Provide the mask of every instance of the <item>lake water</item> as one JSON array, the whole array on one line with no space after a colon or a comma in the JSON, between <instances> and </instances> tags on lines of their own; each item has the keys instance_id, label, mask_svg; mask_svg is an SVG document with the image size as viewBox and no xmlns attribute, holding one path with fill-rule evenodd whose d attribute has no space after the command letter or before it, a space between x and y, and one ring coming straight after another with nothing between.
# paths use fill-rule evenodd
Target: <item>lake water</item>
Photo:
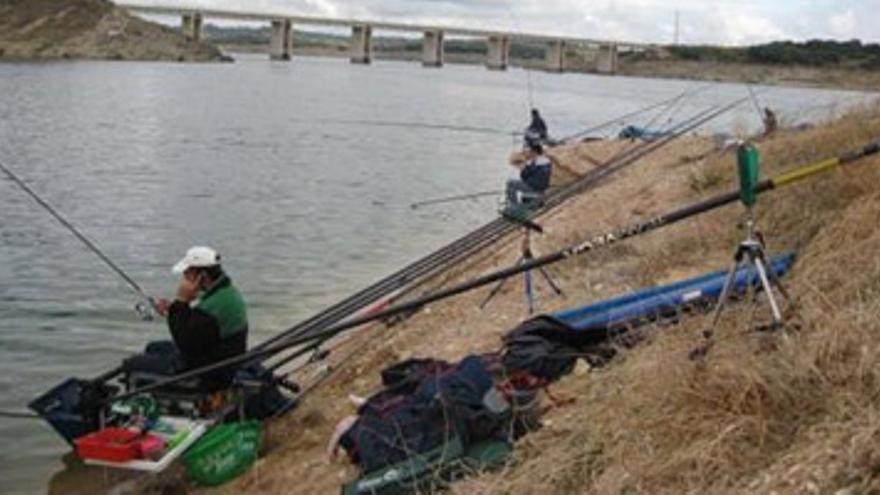
<instances>
[{"instance_id":1,"label":"lake water","mask_svg":"<svg viewBox=\"0 0 880 495\"><path fill-rule=\"evenodd\" d=\"M249 301L253 343L268 337L494 217L496 202L490 199L412 210L409 203L424 199L500 188L509 172L505 159L515 146L510 133L525 126L530 102L541 109L555 135L566 135L694 88L702 88L654 123L662 124L748 94L744 85L579 75L488 71L478 66L452 66L430 71L415 64L383 62L361 67L337 59L299 58L289 64L246 55L234 64L189 65L156 63L92 62L0 65L0 161L19 174L153 294L170 296L176 284L169 268L190 245L207 244L222 252L226 267ZM111 272L9 180L0 180L0 409L21 410L28 401L68 376L90 377L114 366L126 355L167 334L162 324L140 322L131 309L137 297ZM0 419L0 493L30 493L43 490L68 446L39 421ZM768 87L758 94L761 102L776 108L785 124L823 119L868 99L868 94ZM707 132L756 129L760 124L751 102L706 127ZM497 132L463 132L430 125L480 127ZM629 123L647 123L649 115Z\"/></svg>"}]
</instances>

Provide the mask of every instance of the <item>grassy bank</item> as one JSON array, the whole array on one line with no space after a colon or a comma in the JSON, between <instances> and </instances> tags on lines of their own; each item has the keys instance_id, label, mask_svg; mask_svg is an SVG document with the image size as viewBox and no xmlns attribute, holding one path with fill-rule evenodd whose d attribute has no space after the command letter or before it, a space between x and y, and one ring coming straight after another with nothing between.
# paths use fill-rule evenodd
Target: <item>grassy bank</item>
<instances>
[{"instance_id":1,"label":"grassy bank","mask_svg":"<svg viewBox=\"0 0 880 495\"><path fill-rule=\"evenodd\" d=\"M725 82L740 82L773 85L876 91L880 88L880 71L874 70L850 69L835 67L781 66L728 62L672 60L636 60L628 61L624 60L620 65L618 73L629 76L703 80Z\"/></svg>"},{"instance_id":2,"label":"grassy bank","mask_svg":"<svg viewBox=\"0 0 880 495\"><path fill-rule=\"evenodd\" d=\"M517 441L513 460L502 470L455 484L452 493L836 493L867 493L880 489L880 462L874 448L880 435L880 304L880 158L875 157L760 197L757 218L772 253L796 249L800 259L785 283L799 301L786 332L754 333L752 324L767 319L766 306L741 303L731 307L722 320L714 348L705 362L691 362L687 357L708 324L708 316L695 316L676 326L647 328L641 346L623 350L607 367L591 370L582 366L552 389L556 395L577 399L572 405L551 408L543 415L543 428ZM264 456L243 476L211 493L337 493L341 483L356 474L350 465L328 462L324 448L336 422L355 411L348 394L367 395L378 388L380 369L410 356L457 360L467 354L497 350L500 337L526 317L520 283L509 283L485 311L477 309L486 289L437 303L395 326L372 325L334 348L328 360L302 370L295 378L305 384L332 371L294 413L269 424ZM715 151L711 141L690 135L650 156L541 220L547 234L534 239L536 253L544 254L622 224L651 217L735 187L732 151ZM566 293L558 299L538 283L539 310L552 311L603 299L641 287L669 282L726 266L740 238L741 206L734 205L550 268ZM765 177L880 139L880 107L871 107L807 130L785 130L759 143ZM423 289L450 285L516 262L520 240L515 235ZM568 172L582 173L633 144L625 141L590 142L553 150L554 159ZM174 492L187 488L179 470L161 478L142 478L126 486L136 492ZM82 486L56 485L57 493L95 493L104 475L96 469Z\"/></svg>"},{"instance_id":3,"label":"grassy bank","mask_svg":"<svg viewBox=\"0 0 880 495\"><path fill-rule=\"evenodd\" d=\"M799 302L794 322L784 334L751 333L751 322L766 318L762 305L737 304L722 320L714 350L703 364L687 360L688 351L697 344L708 317L693 317L679 326L647 330L648 340L599 370L580 369L554 389L557 394L577 398L573 405L548 410L543 429L518 441L514 461L503 470L457 484L454 493L542 493L823 492L849 488L855 494L874 487L878 463L873 447L880 431L880 367L876 362L880 345L880 269L878 220L880 216L880 160L874 158L761 198L758 219L773 252L797 248L800 259L787 283ZM354 470L342 464L327 463L323 449L336 421L354 411L347 394L367 395L378 386L378 370L396 360L417 356L456 360L468 353L497 349L498 338L525 316L519 284L510 284L485 312L476 308L485 293L477 292L437 304L395 327L373 326L335 350L330 366L341 366L294 414L272 425L267 454L247 475L218 491L222 493L332 493ZM567 293L565 299L554 299L545 290L538 294L541 310L549 311L608 297L637 287L666 282L725 266L741 234L737 228L742 208L734 206L552 268ZM659 213L733 187L732 155L728 152L691 160L713 148L701 138L685 138L543 220L548 233L537 241L536 251L542 254L606 228ZM786 131L760 143L767 176L880 138L880 109L871 108L807 131ZM519 244L513 239L433 285L453 283L515 262ZM617 142L585 144L555 152L568 169L584 171L629 144Z\"/></svg>"}]
</instances>

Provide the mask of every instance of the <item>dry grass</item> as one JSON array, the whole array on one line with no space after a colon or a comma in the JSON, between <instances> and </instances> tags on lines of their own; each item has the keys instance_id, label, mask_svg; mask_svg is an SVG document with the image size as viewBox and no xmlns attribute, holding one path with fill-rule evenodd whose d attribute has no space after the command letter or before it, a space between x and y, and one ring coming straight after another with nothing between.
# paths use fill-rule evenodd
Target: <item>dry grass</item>
<instances>
[{"instance_id":1,"label":"dry grass","mask_svg":"<svg viewBox=\"0 0 880 495\"><path fill-rule=\"evenodd\" d=\"M880 78L880 71L841 68L794 66L781 66L676 60L648 61L632 61L623 59L617 73L632 76L676 78L674 79L694 79L720 81L731 81L792 86L847 88L871 91L876 90Z\"/></svg>"},{"instance_id":2,"label":"dry grass","mask_svg":"<svg viewBox=\"0 0 880 495\"><path fill-rule=\"evenodd\" d=\"M878 160L873 158L874 167L861 164L761 200L761 222L775 246L800 247L800 261L787 283L797 293L800 330L778 335L762 335L748 331L750 321L767 317L746 304L735 307L722 321L715 346L706 362L694 363L686 358L708 320L699 317L658 333L648 344L629 352L609 368L592 374L590 381L572 376L564 385L566 392L581 397L579 405L550 415L550 426L526 440L516 453L515 468L503 476L489 476L460 488L461 492L506 493L604 493L805 492L828 493L848 487L854 493L880 489L880 455L873 454L873 444L880 436L880 254L880 204ZM877 111L864 111L809 134L784 135L762 145L770 173L794 161L812 160L880 136ZM660 257L671 264L694 262L693 254L674 248ZM714 252L735 240L721 237L701 244L699 252ZM687 243L688 238L674 233L668 244ZM645 270L657 265L646 261Z\"/></svg>"},{"instance_id":3,"label":"dry grass","mask_svg":"<svg viewBox=\"0 0 880 495\"><path fill-rule=\"evenodd\" d=\"M880 380L877 356L880 349L880 234L875 230L880 216L880 160L875 158L762 197L757 213L773 252L797 248L801 259L787 283L799 300L800 331L783 334L750 333L751 322L767 318L762 306L737 305L724 315L711 356L702 365L686 359L708 320L695 317L676 327L650 330L645 344L626 351L608 367L589 373L581 369L561 382L554 392L579 398L575 404L549 411L543 428L518 442L513 461L504 470L455 484L453 493L578 493L827 492L846 486L858 492L873 486L880 459L872 450L880 436ZM519 280L509 284L485 312L476 308L486 292L475 292L435 304L395 327L373 326L344 343L334 356L351 356L344 366L313 393L299 410L272 425L270 452L248 474L219 491L271 493L336 493L341 482L355 474L351 467L325 462L322 449L336 422L354 410L345 398L350 393L365 395L377 387L378 369L410 355L455 360L466 354L497 348L500 336L525 317ZM553 267L567 296L555 299L539 286L539 310L550 311L608 297L645 284L664 283L726 265L739 238L740 207L731 207ZM547 235L535 239L537 253L544 253L637 218L646 218L731 187L732 153L711 153L693 161L682 158L705 155L708 143L698 138L686 138L542 219ZM782 133L760 144L767 176L880 137L880 109L867 109L810 131ZM512 263L519 254L515 236L493 252L452 273L434 285L453 283ZM554 157L575 173L593 166L579 157L585 153L600 160L621 144L592 143L558 151ZM721 177L694 188L692 178L697 172Z\"/></svg>"}]
</instances>

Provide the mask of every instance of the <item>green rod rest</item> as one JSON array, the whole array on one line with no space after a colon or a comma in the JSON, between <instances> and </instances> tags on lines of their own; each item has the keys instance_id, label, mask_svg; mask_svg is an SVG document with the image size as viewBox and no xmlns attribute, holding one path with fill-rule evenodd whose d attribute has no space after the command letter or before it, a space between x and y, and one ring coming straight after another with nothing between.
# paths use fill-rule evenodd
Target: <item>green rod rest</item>
<instances>
[{"instance_id":1,"label":"green rod rest","mask_svg":"<svg viewBox=\"0 0 880 495\"><path fill-rule=\"evenodd\" d=\"M747 207L753 207L757 200L757 185L759 181L760 170L760 156L756 147L751 144L744 144L739 146L737 153L737 165L740 184L740 201Z\"/></svg>"}]
</instances>

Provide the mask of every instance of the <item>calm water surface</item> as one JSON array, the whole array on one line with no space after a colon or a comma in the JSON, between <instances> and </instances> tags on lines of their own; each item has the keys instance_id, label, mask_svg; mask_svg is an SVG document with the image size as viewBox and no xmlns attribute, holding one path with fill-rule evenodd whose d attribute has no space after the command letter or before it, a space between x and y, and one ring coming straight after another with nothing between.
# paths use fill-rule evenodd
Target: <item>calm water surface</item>
<instances>
[{"instance_id":1,"label":"calm water surface","mask_svg":"<svg viewBox=\"0 0 880 495\"><path fill-rule=\"evenodd\" d=\"M203 65L92 62L0 65L0 160L21 175L152 293L170 296L176 284L169 268L191 244L216 246L249 302L253 342L266 338L494 217L493 199L412 210L408 204L418 200L499 188L509 173L504 161L514 146L509 132L524 126L529 105L528 77L524 71L492 72L464 65L428 71L414 64L379 62L368 68L330 59L300 58L291 63L271 63L260 57L245 57L235 64ZM160 323L140 323L131 309L136 299L125 285L9 180L0 180L0 409L21 409L29 400L68 376L94 376L167 331ZM557 136L574 132L704 84L682 81L532 73L531 96ZM68 447L40 422L0 419L0 493L41 492ZM763 104L773 105L787 124L827 118L869 98L863 93L771 88L759 94ZM713 83L658 120L657 125L748 94L743 85ZM751 103L706 127L712 131L755 129L760 124ZM497 134L460 132L413 125L363 125L364 120L477 127L498 130Z\"/></svg>"}]
</instances>

